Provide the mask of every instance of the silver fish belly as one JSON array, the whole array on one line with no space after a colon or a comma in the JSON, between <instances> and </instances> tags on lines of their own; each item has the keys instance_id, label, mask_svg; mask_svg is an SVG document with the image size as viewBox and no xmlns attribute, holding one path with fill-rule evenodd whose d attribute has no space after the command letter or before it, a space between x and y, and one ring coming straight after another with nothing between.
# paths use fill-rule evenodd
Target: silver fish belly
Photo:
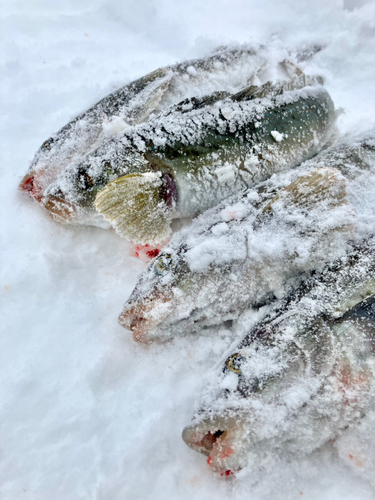
<instances>
[{"instance_id":1,"label":"silver fish belly","mask_svg":"<svg viewBox=\"0 0 375 500\"><path fill-rule=\"evenodd\" d=\"M225 362L221 363L209 380L190 425L184 429L183 438L191 448L208 456L208 464L216 473L229 474L245 467L255 476L271 462L309 453L336 437L349 425L354 425L374 406L375 331L375 237L357 245L353 251L308 281L288 298L275 304L268 316L249 333L236 348L227 353Z\"/></svg>"},{"instance_id":2,"label":"silver fish belly","mask_svg":"<svg viewBox=\"0 0 375 500\"><path fill-rule=\"evenodd\" d=\"M237 318L245 310L286 294L312 270L321 268L347 251L352 241L374 231L375 200L375 147L374 132L356 138L346 138L338 145L292 171L277 175L206 212L200 216L188 227L176 234L158 257L153 260L141 276L119 319L121 324L132 331L135 338L146 342L155 339L165 339Z\"/></svg>"}]
</instances>

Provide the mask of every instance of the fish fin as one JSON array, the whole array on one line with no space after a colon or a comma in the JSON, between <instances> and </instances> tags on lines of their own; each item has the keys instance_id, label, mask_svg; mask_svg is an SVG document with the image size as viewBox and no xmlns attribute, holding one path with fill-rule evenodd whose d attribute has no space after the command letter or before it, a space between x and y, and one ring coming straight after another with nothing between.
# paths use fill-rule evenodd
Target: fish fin
<instances>
[{"instance_id":1,"label":"fish fin","mask_svg":"<svg viewBox=\"0 0 375 500\"><path fill-rule=\"evenodd\" d=\"M149 94L146 99L144 103L133 115L131 119L131 125L135 125L141 123L145 121L150 117L151 113L155 111L164 96L170 85L173 75L173 71L167 71L169 72L162 73L160 77L151 82L150 87ZM162 70L156 70L160 72Z\"/></svg>"},{"instance_id":2,"label":"fish fin","mask_svg":"<svg viewBox=\"0 0 375 500\"><path fill-rule=\"evenodd\" d=\"M270 80L259 86L251 85L229 97L234 101L242 101L275 97L275 96L285 94L283 93L295 90L299 90L307 86L314 86L323 83L322 77L302 74L300 75L296 75L286 81L272 81Z\"/></svg>"},{"instance_id":3,"label":"fish fin","mask_svg":"<svg viewBox=\"0 0 375 500\"><path fill-rule=\"evenodd\" d=\"M166 200L165 193L165 184L161 172L148 172L140 174L130 174L119 178L109 183L97 194L95 202L96 209L106 220L110 222L118 234L138 244L156 244L167 238L171 232L170 225L172 211Z\"/></svg>"},{"instance_id":4,"label":"fish fin","mask_svg":"<svg viewBox=\"0 0 375 500\"><path fill-rule=\"evenodd\" d=\"M248 79L246 85L246 87L254 86L258 88L258 85L256 85L256 81L259 80L260 76L268 69L270 65L270 61L268 59L267 61L263 63L260 67L256 69L253 73Z\"/></svg>"},{"instance_id":5,"label":"fish fin","mask_svg":"<svg viewBox=\"0 0 375 500\"><path fill-rule=\"evenodd\" d=\"M349 203L347 197L347 182L344 176L335 168L324 167L315 169L306 174L300 176L292 183L275 196L266 206L263 210L262 214L270 214L278 210L281 202L283 208L294 206L307 211L319 204L324 203L324 208L331 209Z\"/></svg>"},{"instance_id":6,"label":"fish fin","mask_svg":"<svg viewBox=\"0 0 375 500\"><path fill-rule=\"evenodd\" d=\"M287 59L284 59L283 61L278 64L284 69L284 70L290 78L292 78L296 76L298 77L304 75L303 71L295 64L291 61Z\"/></svg>"}]
</instances>

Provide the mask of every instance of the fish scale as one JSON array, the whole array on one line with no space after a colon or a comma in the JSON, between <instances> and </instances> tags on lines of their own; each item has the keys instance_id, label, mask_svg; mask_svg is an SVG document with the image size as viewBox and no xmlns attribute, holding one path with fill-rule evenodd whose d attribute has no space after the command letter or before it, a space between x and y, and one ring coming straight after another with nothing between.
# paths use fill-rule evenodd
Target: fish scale
<instances>
[{"instance_id":1,"label":"fish scale","mask_svg":"<svg viewBox=\"0 0 375 500\"><path fill-rule=\"evenodd\" d=\"M219 92L172 107L143 123L127 128L82 157L74 158L59 174L55 180L49 177L50 169L23 179L21 187L32 194L57 221L85 224L105 224L104 218L123 236L139 244L155 244L169 237L171 219L189 217L210 207L243 188L270 176L274 172L291 168L318 152L330 138L336 116L331 98L315 77L307 77L303 75L291 77L290 82L269 82L259 88L252 85L246 90L228 97L226 92ZM169 177L167 193L161 182L159 191L153 179L148 191L155 202L148 203L141 193L146 184L144 174L154 172ZM37 188L38 181L45 175L49 185L44 190ZM174 204L166 203L165 195L173 198ZM139 207L134 199L140 196L143 201Z\"/></svg>"},{"instance_id":2,"label":"fish scale","mask_svg":"<svg viewBox=\"0 0 375 500\"><path fill-rule=\"evenodd\" d=\"M120 317L120 322L126 328L131 329L138 340L166 339L189 332L199 332L202 328L237 319L244 311L285 295L309 274L346 253L356 239L361 239L375 230L374 182L373 177L375 162L374 132L346 139L292 171L281 173L228 199L199 217L188 227L181 230L142 274Z\"/></svg>"},{"instance_id":3,"label":"fish scale","mask_svg":"<svg viewBox=\"0 0 375 500\"><path fill-rule=\"evenodd\" d=\"M183 116L174 113L159 117L125 134L120 140L125 148L129 144L138 149L150 165L143 164L143 168L170 175L175 185L176 203L169 211L169 216L161 223L163 213L131 204L137 192L135 186L131 190L126 176L135 170L130 161L125 164L123 154L119 165L116 145L106 145L105 153L99 150L87 158L87 163L83 168L88 171L99 172L103 157L112 164L112 171L122 168L122 175L114 182L115 192L110 183L98 193L95 204L97 209L108 220L121 235L140 243L156 243L166 238L170 233L170 222L173 218L190 217L216 204L223 199L244 188L268 177L275 172L290 168L319 151L328 139L335 119L333 104L325 90L321 86L304 87L305 79L294 79L294 91L286 90L282 84L274 84L275 94L263 99L244 95L247 101L237 102L235 95L206 108L188 111ZM126 223L133 209L141 211L143 218L142 227ZM112 197L117 207L116 213L106 213ZM283 140L277 141L273 138L274 128ZM75 197L72 180L68 195ZM163 198L159 194L160 210L164 211ZM143 182L141 173L138 179Z\"/></svg>"},{"instance_id":4,"label":"fish scale","mask_svg":"<svg viewBox=\"0 0 375 500\"><path fill-rule=\"evenodd\" d=\"M291 454L302 455L311 452L341 434L349 426L360 420L375 402L375 363L373 346L375 337L375 237L356 244L351 252L323 270L286 298L273 305L266 317L253 328L210 376L191 423L184 431L183 438L190 447L209 456L209 464L213 471L223 474L228 470L235 471L245 467L255 476L267 467L263 459L264 455L273 456L275 463Z\"/></svg>"},{"instance_id":5,"label":"fish scale","mask_svg":"<svg viewBox=\"0 0 375 500\"><path fill-rule=\"evenodd\" d=\"M208 84L213 92L217 91L239 89L246 85L246 80L264 64L267 57L263 48L249 45L239 47L220 47L207 57L189 61L158 69L139 79L126 85L105 97L85 112L79 115L44 142L37 152L26 175L20 184L20 189L33 197L36 201L41 202L45 191L72 162L76 162L127 127L147 120L152 113L156 114L186 98L193 96L202 97L202 90ZM185 78L189 68L196 68L196 75L190 79ZM87 213L85 217L81 217L80 223L92 223L92 217ZM103 225L104 221L94 218L94 224Z\"/></svg>"}]
</instances>

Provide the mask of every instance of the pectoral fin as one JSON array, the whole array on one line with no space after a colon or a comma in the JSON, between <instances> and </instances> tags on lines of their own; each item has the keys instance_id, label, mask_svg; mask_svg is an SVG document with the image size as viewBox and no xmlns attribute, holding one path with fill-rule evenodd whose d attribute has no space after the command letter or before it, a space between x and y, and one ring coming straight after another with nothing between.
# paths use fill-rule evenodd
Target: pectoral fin
<instances>
[{"instance_id":1,"label":"pectoral fin","mask_svg":"<svg viewBox=\"0 0 375 500\"><path fill-rule=\"evenodd\" d=\"M95 202L96 209L106 220L110 222L118 234L138 244L156 244L164 240L170 233L171 216L174 204L171 200L170 182L169 176L164 176L159 172L149 172L141 174L130 174L114 180L98 193Z\"/></svg>"}]
</instances>

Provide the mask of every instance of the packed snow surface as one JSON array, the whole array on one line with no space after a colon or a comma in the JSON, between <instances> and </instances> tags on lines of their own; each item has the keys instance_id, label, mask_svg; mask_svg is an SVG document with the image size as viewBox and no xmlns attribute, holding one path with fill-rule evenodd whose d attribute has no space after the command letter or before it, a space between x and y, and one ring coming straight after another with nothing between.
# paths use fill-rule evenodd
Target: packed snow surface
<instances>
[{"instance_id":1,"label":"packed snow surface","mask_svg":"<svg viewBox=\"0 0 375 500\"><path fill-rule=\"evenodd\" d=\"M42 0L11 0L2 6L3 42L1 92L2 147L1 172L1 335L0 339L1 393L0 495L3 500L34 499L42 500L101 499L257 499L375 499L375 491L359 478L327 447L299 461L286 463L255 483L246 475L225 479L215 477L207 470L204 457L189 449L181 440L181 432L192 416L194 403L205 382L205 375L234 340L233 333L223 328L200 335L177 338L164 345L139 346L117 322L117 317L145 264L131 256L132 246L111 231L94 228L60 226L49 219L35 204L17 193L17 187L40 144L63 125L113 90L159 67L203 56L221 44L266 43L278 58L288 48L319 46L323 49L302 65L306 74L320 74L337 108L344 109L337 122L340 134L365 131L375 126L374 86L375 82L375 3L364 0L271 1L239 0L140 1L96 0L49 2ZM246 320L253 325L257 316L250 312ZM189 69L185 78L194 78L193 68Z\"/></svg>"}]
</instances>

